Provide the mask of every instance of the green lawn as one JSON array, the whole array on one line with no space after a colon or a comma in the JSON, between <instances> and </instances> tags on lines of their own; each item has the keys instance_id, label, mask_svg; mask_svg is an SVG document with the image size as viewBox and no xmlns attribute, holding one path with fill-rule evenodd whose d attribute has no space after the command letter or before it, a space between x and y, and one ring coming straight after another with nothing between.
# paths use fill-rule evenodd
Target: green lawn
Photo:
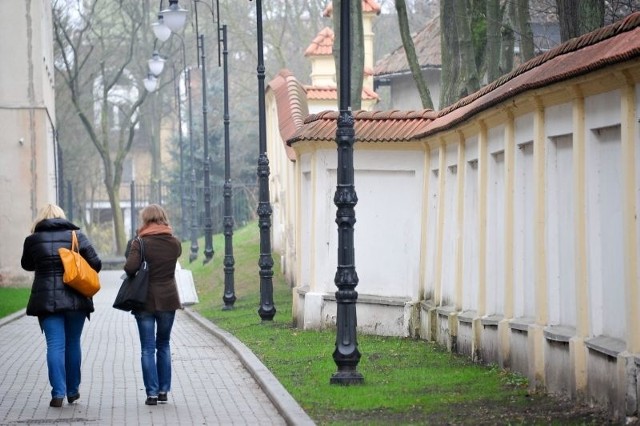
<instances>
[{"instance_id":1,"label":"green lawn","mask_svg":"<svg viewBox=\"0 0 640 426\"><path fill-rule=\"evenodd\" d=\"M350 386L329 385L329 379L337 369L332 357L335 346L335 331L304 331L292 327L292 292L285 283L279 268L279 256L274 253L274 302L277 312L272 322L262 322L257 312L259 305L259 277L258 273L259 231L256 222L236 231L233 238L235 265L235 291L237 298L234 311L222 311L224 242L222 234L214 237L215 256L212 262L203 266L201 258L189 265L188 259L189 243L185 243L182 265L193 272L200 300L193 308L220 327L232 333L250 348L274 374L311 417L319 424L389 424L462 423L489 418L489 423L536 423L539 415L541 424L548 424L552 418L560 418L562 423L585 424L591 417L567 417L568 410L544 395L530 395L524 377L493 368L472 363L468 358L452 354L432 343L421 340L358 335L358 346L362 357L357 369L365 378L364 385ZM204 250L200 240L200 254ZM552 410L552 417L548 417L548 410Z\"/></svg>"},{"instance_id":2,"label":"green lawn","mask_svg":"<svg viewBox=\"0 0 640 426\"><path fill-rule=\"evenodd\" d=\"M29 298L30 288L24 288L2 287L0 290L0 317L3 317L18 311L26 307Z\"/></svg>"}]
</instances>

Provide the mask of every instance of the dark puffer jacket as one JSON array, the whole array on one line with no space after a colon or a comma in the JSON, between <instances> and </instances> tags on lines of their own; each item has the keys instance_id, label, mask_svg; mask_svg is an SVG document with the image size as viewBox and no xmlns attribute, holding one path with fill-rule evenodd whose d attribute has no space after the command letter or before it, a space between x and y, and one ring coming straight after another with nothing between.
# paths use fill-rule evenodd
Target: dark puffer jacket
<instances>
[{"instance_id":1,"label":"dark puffer jacket","mask_svg":"<svg viewBox=\"0 0 640 426\"><path fill-rule=\"evenodd\" d=\"M71 248L71 231L75 229L78 240L80 254L84 257L92 268L99 272L102 266L101 260L88 239L79 229L76 225L64 219L45 219L37 224L34 233L25 238L21 262L22 268L28 271L36 271L26 312L28 315L42 317L54 313L69 311L86 311L88 317L94 310L93 301L63 283L62 279L64 271L58 249L62 247Z\"/></svg>"}]
</instances>

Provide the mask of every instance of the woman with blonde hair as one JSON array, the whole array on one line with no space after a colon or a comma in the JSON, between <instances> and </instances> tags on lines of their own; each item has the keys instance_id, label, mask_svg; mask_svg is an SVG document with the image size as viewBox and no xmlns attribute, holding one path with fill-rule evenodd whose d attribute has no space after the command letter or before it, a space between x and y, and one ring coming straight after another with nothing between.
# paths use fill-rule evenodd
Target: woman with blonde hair
<instances>
[{"instance_id":1,"label":"woman with blonde hair","mask_svg":"<svg viewBox=\"0 0 640 426\"><path fill-rule=\"evenodd\" d=\"M23 269L35 272L29 300L26 311L27 315L37 316L47 344L47 363L49 380L52 388L50 407L61 407L66 396L70 404L76 401L80 398L79 387L81 380L81 335L85 321L94 310L93 301L65 284L63 280L64 269L58 251L60 247L71 248L72 242L72 231L76 232L80 253L94 270L99 272L102 266L101 260L85 234L80 231L79 227L67 220L63 210L55 204L49 204L40 210L24 243L21 264Z\"/></svg>"},{"instance_id":2,"label":"woman with blonde hair","mask_svg":"<svg viewBox=\"0 0 640 426\"><path fill-rule=\"evenodd\" d=\"M141 359L143 378L146 394L145 405L157 405L158 401L166 403L171 386L171 365L170 336L176 310L182 308L175 279L176 262L182 252L181 242L173 235L166 212L160 205L152 204L143 209L140 214L141 224L136 237L131 243L124 268L127 275L135 275L141 265L141 241L145 259L149 267L149 287L147 301L143 310L132 311L137 323L141 345Z\"/></svg>"}]
</instances>

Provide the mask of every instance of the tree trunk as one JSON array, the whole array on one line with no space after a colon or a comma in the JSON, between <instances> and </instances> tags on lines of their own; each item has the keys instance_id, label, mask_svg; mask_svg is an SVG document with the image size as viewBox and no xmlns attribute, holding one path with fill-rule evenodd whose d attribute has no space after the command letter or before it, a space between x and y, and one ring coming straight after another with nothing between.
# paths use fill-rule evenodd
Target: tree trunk
<instances>
[{"instance_id":1,"label":"tree trunk","mask_svg":"<svg viewBox=\"0 0 640 426\"><path fill-rule=\"evenodd\" d=\"M486 18L487 39L485 60L487 73L487 80L490 82L496 80L500 75L500 71L499 67L500 63L500 52L501 40L500 31L502 24L502 15L499 0L487 0L486 5Z\"/></svg>"},{"instance_id":2,"label":"tree trunk","mask_svg":"<svg viewBox=\"0 0 640 426\"><path fill-rule=\"evenodd\" d=\"M439 103L440 109L453 103L458 99L458 77L460 64L459 63L459 49L457 31L455 17L455 9L452 1L440 1L440 17L441 37L441 60L442 64L441 73L441 90Z\"/></svg>"},{"instance_id":3,"label":"tree trunk","mask_svg":"<svg viewBox=\"0 0 640 426\"><path fill-rule=\"evenodd\" d=\"M604 15L605 7L604 0L556 0L559 24L560 28L561 41L565 42L572 38L574 38L603 26L604 22Z\"/></svg>"},{"instance_id":4,"label":"tree trunk","mask_svg":"<svg viewBox=\"0 0 640 426\"><path fill-rule=\"evenodd\" d=\"M578 26L578 20L577 5L575 0L556 0L560 31L561 41L565 42L579 35Z\"/></svg>"},{"instance_id":5,"label":"tree trunk","mask_svg":"<svg viewBox=\"0 0 640 426\"><path fill-rule=\"evenodd\" d=\"M396 0L396 9L398 16L399 27L403 45L409 66L420 96L423 109L433 109L433 104L428 86L427 85L422 74L410 31L406 5L405 0Z\"/></svg>"},{"instance_id":6,"label":"tree trunk","mask_svg":"<svg viewBox=\"0 0 640 426\"><path fill-rule=\"evenodd\" d=\"M604 26L605 6L605 0L582 0L575 3L579 5L579 25L578 29L580 35L593 31Z\"/></svg>"},{"instance_id":7,"label":"tree trunk","mask_svg":"<svg viewBox=\"0 0 640 426\"><path fill-rule=\"evenodd\" d=\"M478 90L480 86L477 68L475 60L475 53L472 41L469 15L469 11L465 0L454 0L454 13L459 43L460 61L460 72L459 76L460 88L457 98L460 99ZM441 27L446 29L448 27Z\"/></svg>"},{"instance_id":8,"label":"tree trunk","mask_svg":"<svg viewBox=\"0 0 640 426\"><path fill-rule=\"evenodd\" d=\"M504 21L501 33L502 42L501 46L500 65L500 73L503 74L510 72L513 68L514 64L514 52L515 40L513 26L516 25L516 8L512 1L507 4L507 8L506 13L507 19L502 20Z\"/></svg>"},{"instance_id":9,"label":"tree trunk","mask_svg":"<svg viewBox=\"0 0 640 426\"><path fill-rule=\"evenodd\" d=\"M534 49L534 45L533 34L530 22L529 0L517 0L514 6L512 6L515 13L515 21L513 21L520 35L520 51L523 63L533 58L535 54Z\"/></svg>"}]
</instances>

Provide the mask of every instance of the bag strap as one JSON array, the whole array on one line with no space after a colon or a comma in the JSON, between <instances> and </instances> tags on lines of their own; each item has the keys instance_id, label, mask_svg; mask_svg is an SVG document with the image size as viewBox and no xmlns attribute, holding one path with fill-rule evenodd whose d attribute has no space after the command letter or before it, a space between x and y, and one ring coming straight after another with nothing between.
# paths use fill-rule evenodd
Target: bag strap
<instances>
[{"instance_id":1,"label":"bag strap","mask_svg":"<svg viewBox=\"0 0 640 426\"><path fill-rule=\"evenodd\" d=\"M72 230L72 245L71 249L72 251L79 252L79 246L77 236L75 230Z\"/></svg>"},{"instance_id":2,"label":"bag strap","mask_svg":"<svg viewBox=\"0 0 640 426\"><path fill-rule=\"evenodd\" d=\"M139 243L141 256L141 264L146 261L144 253L144 245L141 237L136 237Z\"/></svg>"}]
</instances>

